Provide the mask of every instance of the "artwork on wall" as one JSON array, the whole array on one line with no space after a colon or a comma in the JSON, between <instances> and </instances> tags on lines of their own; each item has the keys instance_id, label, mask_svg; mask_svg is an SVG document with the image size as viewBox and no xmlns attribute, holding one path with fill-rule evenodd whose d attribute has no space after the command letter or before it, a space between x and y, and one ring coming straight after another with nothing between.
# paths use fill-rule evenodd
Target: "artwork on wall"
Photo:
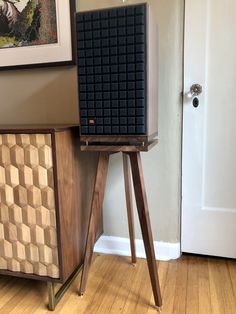
<instances>
[{"instance_id":1,"label":"artwork on wall","mask_svg":"<svg viewBox=\"0 0 236 314\"><path fill-rule=\"evenodd\" d=\"M0 0L0 69L4 70L18 67L23 68L41 66L49 66L69 64L74 64L74 59L72 33L73 33L73 18L75 10L75 0Z\"/></svg>"}]
</instances>

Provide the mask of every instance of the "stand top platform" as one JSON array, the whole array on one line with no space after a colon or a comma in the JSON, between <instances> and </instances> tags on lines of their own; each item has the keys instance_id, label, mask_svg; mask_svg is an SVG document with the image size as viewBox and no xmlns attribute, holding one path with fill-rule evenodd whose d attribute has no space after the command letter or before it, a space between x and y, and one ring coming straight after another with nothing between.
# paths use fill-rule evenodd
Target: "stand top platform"
<instances>
[{"instance_id":1,"label":"stand top platform","mask_svg":"<svg viewBox=\"0 0 236 314\"><path fill-rule=\"evenodd\" d=\"M80 147L81 151L87 151L106 152L147 152L153 148L158 142L157 138L147 143L144 142L140 144L136 143L127 145L121 144L115 143L117 144L111 143L97 143L99 144L91 143L81 143Z\"/></svg>"}]
</instances>

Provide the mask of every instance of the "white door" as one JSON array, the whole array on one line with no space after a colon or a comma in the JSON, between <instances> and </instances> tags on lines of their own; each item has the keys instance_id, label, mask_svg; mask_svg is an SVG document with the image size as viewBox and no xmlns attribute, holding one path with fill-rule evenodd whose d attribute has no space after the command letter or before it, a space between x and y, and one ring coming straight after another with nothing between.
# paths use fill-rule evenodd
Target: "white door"
<instances>
[{"instance_id":1,"label":"white door","mask_svg":"<svg viewBox=\"0 0 236 314\"><path fill-rule=\"evenodd\" d=\"M192 253L229 257L236 258L236 17L236 0L186 0L185 25L184 89L185 95L184 99L183 144L183 190L182 213L182 251ZM190 86L195 83L200 84L203 92L199 95L199 106L195 108L189 94Z\"/></svg>"}]
</instances>

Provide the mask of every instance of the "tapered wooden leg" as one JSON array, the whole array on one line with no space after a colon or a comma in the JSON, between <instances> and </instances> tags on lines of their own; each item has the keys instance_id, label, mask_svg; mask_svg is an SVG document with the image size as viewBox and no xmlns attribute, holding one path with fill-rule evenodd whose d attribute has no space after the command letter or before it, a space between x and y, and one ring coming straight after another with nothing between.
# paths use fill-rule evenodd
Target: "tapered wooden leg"
<instances>
[{"instance_id":1,"label":"tapered wooden leg","mask_svg":"<svg viewBox=\"0 0 236 314\"><path fill-rule=\"evenodd\" d=\"M123 161L124 177L125 191L126 197L127 213L128 219L129 235L130 239L131 257L132 263L134 264L136 263L136 259L135 240L134 224L133 213L132 195L131 186L131 177L129 159L127 154L123 152Z\"/></svg>"},{"instance_id":2,"label":"tapered wooden leg","mask_svg":"<svg viewBox=\"0 0 236 314\"><path fill-rule=\"evenodd\" d=\"M162 305L162 301L156 263L152 233L148 207L143 174L140 153L134 153L129 153L130 157L133 180L135 194L137 206L142 234L146 253L148 266L152 287L155 303L155 304L159 309Z\"/></svg>"},{"instance_id":3,"label":"tapered wooden leg","mask_svg":"<svg viewBox=\"0 0 236 314\"><path fill-rule=\"evenodd\" d=\"M101 214L104 196L105 187L107 175L108 166L109 158L109 153L101 152L99 158L94 188L91 207L91 211L88 230L86 246L85 252L84 263L81 280L79 292L80 296L84 294L87 282L89 270L91 265L92 258L94 245L96 238L96 222Z\"/></svg>"}]
</instances>

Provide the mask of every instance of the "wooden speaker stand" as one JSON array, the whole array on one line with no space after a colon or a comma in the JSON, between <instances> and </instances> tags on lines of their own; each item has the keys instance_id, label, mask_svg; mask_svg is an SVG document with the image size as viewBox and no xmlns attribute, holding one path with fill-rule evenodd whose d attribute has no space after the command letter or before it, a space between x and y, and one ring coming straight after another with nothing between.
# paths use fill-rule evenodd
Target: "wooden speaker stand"
<instances>
[{"instance_id":1,"label":"wooden speaker stand","mask_svg":"<svg viewBox=\"0 0 236 314\"><path fill-rule=\"evenodd\" d=\"M100 150L96 176L92 199L91 210L87 238L83 268L79 292L80 296L84 294L87 282L92 259L94 245L96 238L96 231L98 218L101 214L104 197L105 187L108 169L109 158L111 154L120 151L123 155L124 177L127 208L132 261L132 263L136 264L135 243L132 203L130 165L132 170L133 184L135 195L139 219L143 238L152 288L156 307L160 309L162 305L162 302L154 249L147 199L142 168L140 152L138 147L122 146L124 147L112 146L102 146ZM99 145L93 147L94 150L99 151ZM84 146L82 150L86 150L86 146ZM90 150L89 144L87 149Z\"/></svg>"}]
</instances>

